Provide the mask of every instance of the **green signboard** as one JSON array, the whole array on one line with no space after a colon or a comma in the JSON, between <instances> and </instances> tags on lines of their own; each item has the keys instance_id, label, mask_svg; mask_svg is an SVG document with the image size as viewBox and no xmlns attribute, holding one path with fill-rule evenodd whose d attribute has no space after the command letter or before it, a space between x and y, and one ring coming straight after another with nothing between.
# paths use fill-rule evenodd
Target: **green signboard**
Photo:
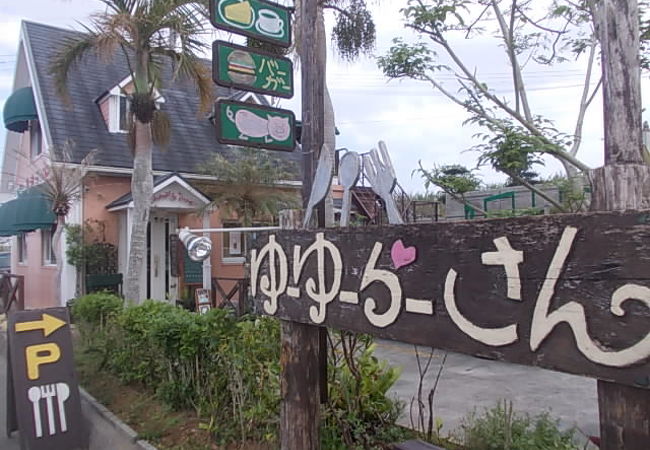
<instances>
[{"instance_id":1,"label":"green signboard","mask_svg":"<svg viewBox=\"0 0 650 450\"><path fill-rule=\"evenodd\" d=\"M231 87L279 97L289 98L293 97L293 64L289 59L276 56L268 53L221 41L214 41L213 46L213 79L216 84L227 87Z\"/></svg>"},{"instance_id":2,"label":"green signboard","mask_svg":"<svg viewBox=\"0 0 650 450\"><path fill-rule=\"evenodd\" d=\"M295 117L292 111L230 100L218 100L216 108L216 117L217 139L220 143L287 151L293 151L295 146Z\"/></svg>"},{"instance_id":3,"label":"green signboard","mask_svg":"<svg viewBox=\"0 0 650 450\"><path fill-rule=\"evenodd\" d=\"M263 0L210 0L210 19L213 26L217 28L247 36L286 48L291 46L291 36L290 9L281 5Z\"/></svg>"}]
</instances>

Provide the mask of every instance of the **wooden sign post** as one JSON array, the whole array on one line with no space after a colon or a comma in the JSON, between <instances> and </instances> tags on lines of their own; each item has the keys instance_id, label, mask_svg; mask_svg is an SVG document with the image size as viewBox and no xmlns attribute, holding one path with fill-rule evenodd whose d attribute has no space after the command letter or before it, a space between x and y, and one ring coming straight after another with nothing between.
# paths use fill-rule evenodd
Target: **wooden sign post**
<instances>
[{"instance_id":1,"label":"wooden sign post","mask_svg":"<svg viewBox=\"0 0 650 450\"><path fill-rule=\"evenodd\" d=\"M326 330L313 325L289 320L281 322L281 410L280 437L282 450L320 450L320 406L321 392L326 392L326 356L323 352ZM302 2L301 20L300 24L302 40L300 59L301 59L303 180L302 196L304 209L308 208L319 153L324 141L324 72L317 62L317 38L314 28L318 15L318 0L306 0ZM295 229L301 226L296 222Z\"/></svg>"},{"instance_id":2,"label":"wooden sign post","mask_svg":"<svg viewBox=\"0 0 650 450\"><path fill-rule=\"evenodd\" d=\"M601 62L603 74L603 106L605 146L605 166L590 172L592 185L592 210L642 210L650 208L650 167L642 159L642 108L639 55L639 12L637 0L601 0L592 6L597 35L601 45ZM650 445L650 391L603 380L598 381L598 393L602 449L647 449ZM645 371L645 384L650 383L650 372Z\"/></svg>"}]
</instances>

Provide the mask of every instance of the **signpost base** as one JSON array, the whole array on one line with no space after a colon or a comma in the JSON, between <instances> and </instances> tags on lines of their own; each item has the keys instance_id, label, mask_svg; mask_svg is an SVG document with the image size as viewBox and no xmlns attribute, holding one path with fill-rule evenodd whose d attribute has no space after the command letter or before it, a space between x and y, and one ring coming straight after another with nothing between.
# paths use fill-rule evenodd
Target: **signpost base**
<instances>
[{"instance_id":1,"label":"signpost base","mask_svg":"<svg viewBox=\"0 0 650 450\"><path fill-rule=\"evenodd\" d=\"M282 401L281 410L281 426L280 433L282 450L320 450L319 392L320 388L319 351L319 327L281 320L281 397Z\"/></svg>"},{"instance_id":2,"label":"signpost base","mask_svg":"<svg viewBox=\"0 0 650 450\"><path fill-rule=\"evenodd\" d=\"M630 450L646 450L650 444L650 422L648 418L650 414L650 390L598 380L598 394L601 436L600 449L605 450L623 449Z\"/></svg>"}]
</instances>

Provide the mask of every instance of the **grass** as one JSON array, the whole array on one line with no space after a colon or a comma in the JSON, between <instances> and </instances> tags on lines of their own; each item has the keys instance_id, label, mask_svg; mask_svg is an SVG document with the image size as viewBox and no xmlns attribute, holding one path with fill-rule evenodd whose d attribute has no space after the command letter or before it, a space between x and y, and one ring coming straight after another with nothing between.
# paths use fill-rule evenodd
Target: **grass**
<instances>
[{"instance_id":1,"label":"grass","mask_svg":"<svg viewBox=\"0 0 650 450\"><path fill-rule=\"evenodd\" d=\"M76 354L76 364L80 383L89 393L137 432L140 438L148 441L161 450L219 450L224 449L215 444L209 431L199 428L200 418L193 413L182 411L173 411L161 403L144 387L126 386L120 383L118 379L103 371L99 371L93 358L84 354Z\"/></svg>"}]
</instances>

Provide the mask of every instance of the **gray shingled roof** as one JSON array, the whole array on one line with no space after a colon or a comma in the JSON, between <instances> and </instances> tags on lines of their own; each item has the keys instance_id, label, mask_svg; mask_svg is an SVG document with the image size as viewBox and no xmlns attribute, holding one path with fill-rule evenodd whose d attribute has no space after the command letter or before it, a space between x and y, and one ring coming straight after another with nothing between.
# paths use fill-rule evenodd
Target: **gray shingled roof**
<instances>
[{"instance_id":1,"label":"gray shingled roof","mask_svg":"<svg viewBox=\"0 0 650 450\"><path fill-rule=\"evenodd\" d=\"M69 140L74 143L71 149L72 162L80 162L93 148L98 150L93 164L131 169L133 158L124 134L110 133L95 101L127 77L129 73L125 57L119 52L107 63L90 51L70 73L68 83L71 105L65 105L56 93L54 78L49 72L50 61L55 52L67 39L74 38L78 32L25 21L26 36L36 65L36 77L42 93L47 119L55 149L60 148ZM217 143L215 129L207 117L197 115L199 104L194 85L185 81L171 82L171 68L167 67L163 76L163 85L160 92L165 99L162 109L167 112L172 123L171 141L167 150L153 149L153 170L189 173L198 173L197 168L214 153L230 156L228 146ZM271 154L281 163L291 161L296 169L294 180L300 179L299 171L301 158L297 150L291 153L275 151ZM242 93L215 86L215 96L230 97Z\"/></svg>"}]
</instances>

